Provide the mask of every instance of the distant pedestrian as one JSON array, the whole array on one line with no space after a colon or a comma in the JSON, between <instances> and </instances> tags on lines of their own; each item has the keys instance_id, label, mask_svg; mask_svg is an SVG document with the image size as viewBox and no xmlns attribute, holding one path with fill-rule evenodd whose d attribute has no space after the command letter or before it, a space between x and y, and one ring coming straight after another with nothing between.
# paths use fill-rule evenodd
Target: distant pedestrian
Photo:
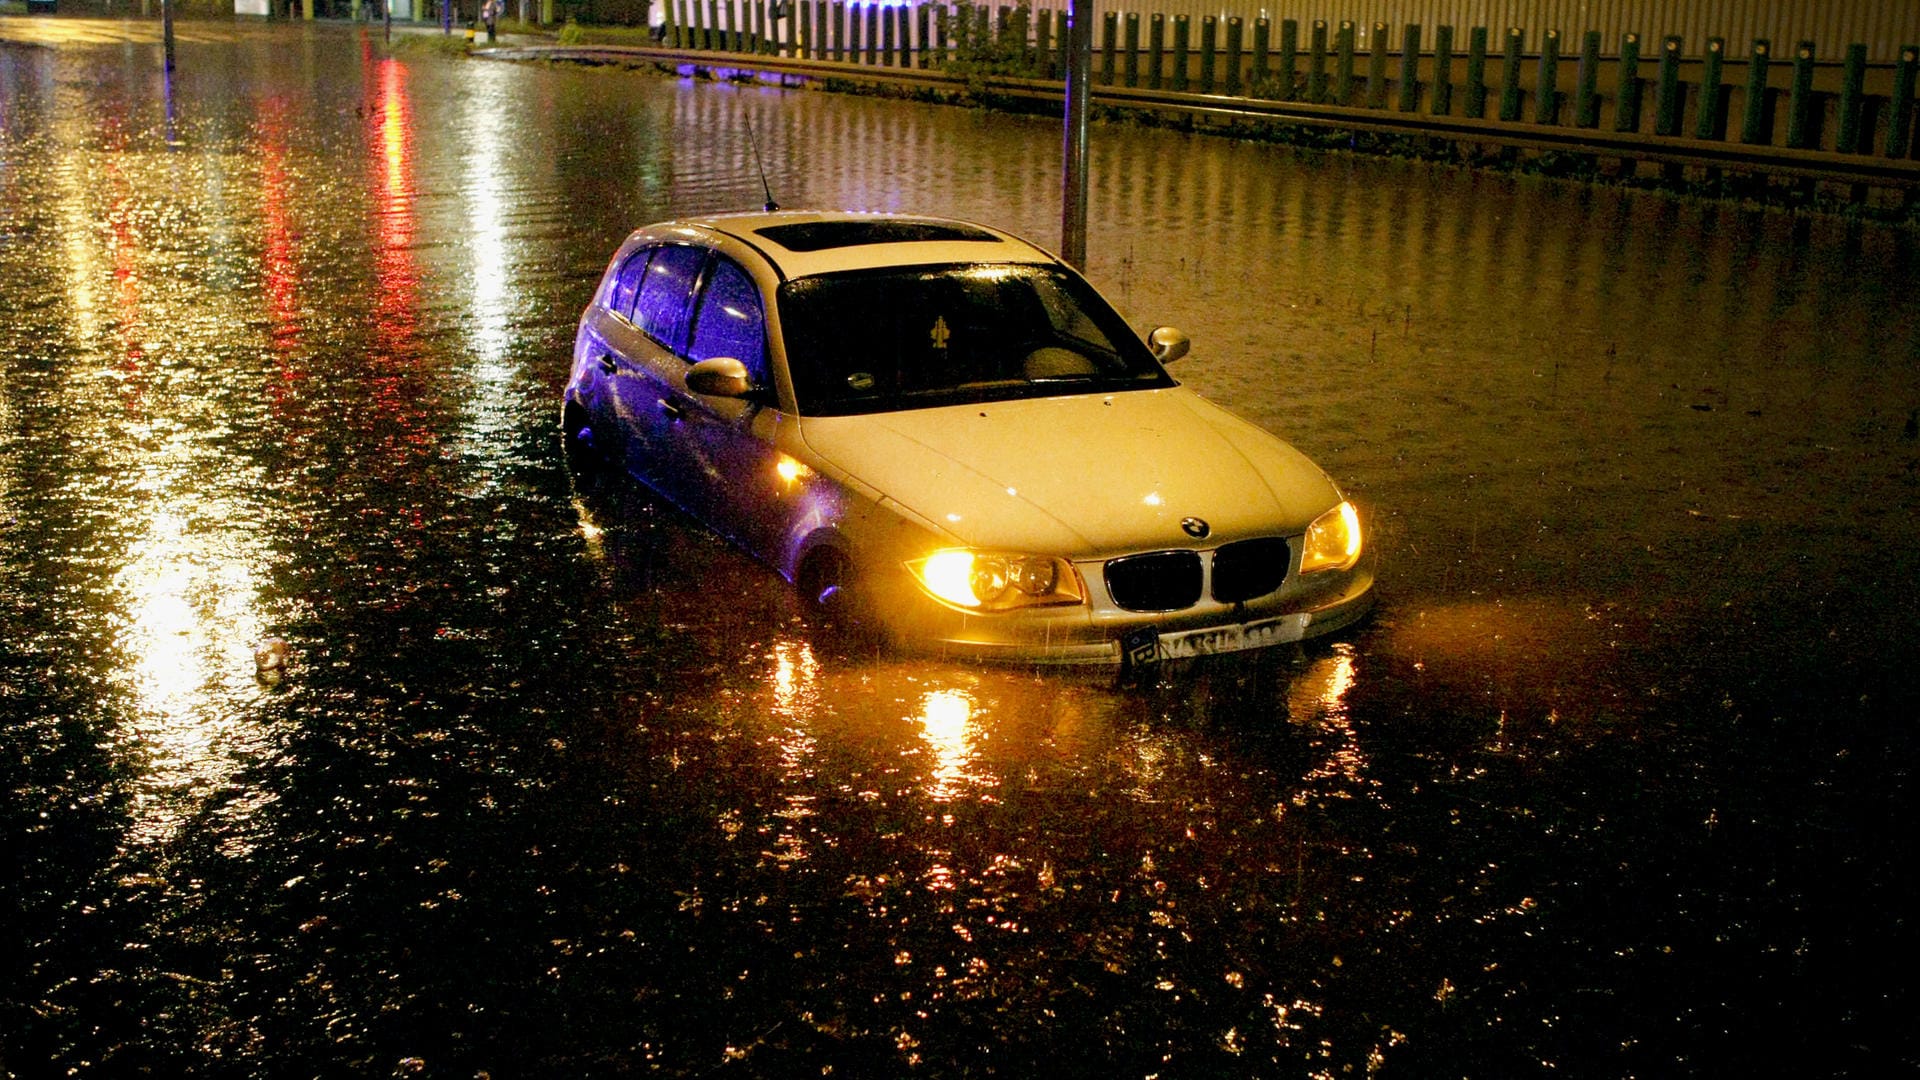
<instances>
[{"instance_id":1,"label":"distant pedestrian","mask_svg":"<svg viewBox=\"0 0 1920 1080\"><path fill-rule=\"evenodd\" d=\"M480 12L481 17L486 29L486 39L489 44L496 42L496 22L503 10L505 0L483 0Z\"/></svg>"}]
</instances>

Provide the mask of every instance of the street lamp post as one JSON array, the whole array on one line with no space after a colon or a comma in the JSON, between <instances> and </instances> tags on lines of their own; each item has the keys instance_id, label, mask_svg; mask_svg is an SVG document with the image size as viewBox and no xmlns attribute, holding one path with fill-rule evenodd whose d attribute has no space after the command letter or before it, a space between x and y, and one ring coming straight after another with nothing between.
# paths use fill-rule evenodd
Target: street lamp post
<instances>
[{"instance_id":1,"label":"street lamp post","mask_svg":"<svg viewBox=\"0 0 1920 1080\"><path fill-rule=\"evenodd\" d=\"M175 39L173 21L173 0L161 0L164 50L164 67L170 83L170 78L175 69Z\"/></svg>"},{"instance_id":2,"label":"street lamp post","mask_svg":"<svg viewBox=\"0 0 1920 1080\"><path fill-rule=\"evenodd\" d=\"M1087 201L1087 116L1091 67L1092 27L1092 0L1070 0L1068 15L1068 59L1065 88L1063 167L1063 221L1062 258L1077 269L1084 268L1086 252Z\"/></svg>"}]
</instances>

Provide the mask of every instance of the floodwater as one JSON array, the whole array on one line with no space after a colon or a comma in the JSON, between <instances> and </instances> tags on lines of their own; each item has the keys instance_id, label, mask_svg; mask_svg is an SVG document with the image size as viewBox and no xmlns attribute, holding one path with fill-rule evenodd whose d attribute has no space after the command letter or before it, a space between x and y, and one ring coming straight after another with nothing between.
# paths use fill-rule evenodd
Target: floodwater
<instances>
[{"instance_id":1,"label":"floodwater","mask_svg":"<svg viewBox=\"0 0 1920 1080\"><path fill-rule=\"evenodd\" d=\"M1167 669L1143 683L855 652L814 643L776 578L637 491L588 500L571 489L553 429L574 321L612 247L639 222L759 204L748 124L782 204L947 212L1057 239L1059 124L949 107L577 68L390 54L355 27L182 23L178 76L165 84L152 24L0 17L0 836L0 1074L575 1076L1474 1076L1887 1075L1916 1069L1914 779L1920 596L1920 308L1914 234L1887 227L1153 131L1095 128L1088 273L1139 327L1179 324L1196 339L1179 377L1294 441L1344 483L1370 520L1382 578L1378 616L1335 642ZM253 649L274 636L291 647L283 673L259 677Z\"/></svg>"}]
</instances>

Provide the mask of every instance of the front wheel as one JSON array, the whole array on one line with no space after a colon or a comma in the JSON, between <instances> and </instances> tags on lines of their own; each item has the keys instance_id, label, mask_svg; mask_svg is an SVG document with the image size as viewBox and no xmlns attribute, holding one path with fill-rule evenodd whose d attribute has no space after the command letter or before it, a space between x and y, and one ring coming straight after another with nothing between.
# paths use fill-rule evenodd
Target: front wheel
<instances>
[{"instance_id":1,"label":"front wheel","mask_svg":"<svg viewBox=\"0 0 1920 1080\"><path fill-rule=\"evenodd\" d=\"M853 605L853 576L851 562L840 552L830 548L823 548L807 557L796 578L796 586L809 619L821 625L830 627L848 622Z\"/></svg>"},{"instance_id":2,"label":"front wheel","mask_svg":"<svg viewBox=\"0 0 1920 1080\"><path fill-rule=\"evenodd\" d=\"M806 558L795 580L807 623L813 627L818 641L838 651L864 646L878 641L878 627L867 608L856 567L844 553L829 547L821 547Z\"/></svg>"}]
</instances>

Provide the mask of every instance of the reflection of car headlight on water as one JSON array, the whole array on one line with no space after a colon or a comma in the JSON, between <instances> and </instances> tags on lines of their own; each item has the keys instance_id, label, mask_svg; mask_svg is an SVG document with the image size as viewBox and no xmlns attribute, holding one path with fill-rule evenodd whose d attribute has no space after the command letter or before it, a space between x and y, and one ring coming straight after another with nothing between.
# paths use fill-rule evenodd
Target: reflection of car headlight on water
<instances>
[{"instance_id":1,"label":"reflection of car headlight on water","mask_svg":"<svg viewBox=\"0 0 1920 1080\"><path fill-rule=\"evenodd\" d=\"M1061 559L1043 556L981 553L963 549L946 550L908 564L915 577L928 592L950 604L974 610L1004 610L1026 606L1081 603L1084 597L1073 568Z\"/></svg>"},{"instance_id":2,"label":"reflection of car headlight on water","mask_svg":"<svg viewBox=\"0 0 1920 1080\"><path fill-rule=\"evenodd\" d=\"M1311 523L1305 536L1300 569L1304 573L1321 570L1346 570L1358 563L1362 550L1362 535L1357 512L1351 502L1344 501L1322 514Z\"/></svg>"}]
</instances>

